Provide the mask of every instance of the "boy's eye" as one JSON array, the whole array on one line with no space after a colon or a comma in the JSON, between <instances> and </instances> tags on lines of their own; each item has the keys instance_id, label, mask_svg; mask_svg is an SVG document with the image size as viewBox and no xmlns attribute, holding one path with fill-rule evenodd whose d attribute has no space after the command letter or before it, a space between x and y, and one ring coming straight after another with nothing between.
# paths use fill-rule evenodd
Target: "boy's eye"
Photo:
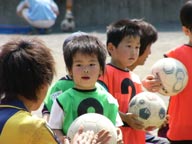
<instances>
[{"instance_id":1,"label":"boy's eye","mask_svg":"<svg viewBox=\"0 0 192 144\"><path fill-rule=\"evenodd\" d=\"M140 47L141 46L136 46L136 49L139 49Z\"/></svg>"},{"instance_id":2,"label":"boy's eye","mask_svg":"<svg viewBox=\"0 0 192 144\"><path fill-rule=\"evenodd\" d=\"M90 66L95 66L97 64L90 64Z\"/></svg>"}]
</instances>

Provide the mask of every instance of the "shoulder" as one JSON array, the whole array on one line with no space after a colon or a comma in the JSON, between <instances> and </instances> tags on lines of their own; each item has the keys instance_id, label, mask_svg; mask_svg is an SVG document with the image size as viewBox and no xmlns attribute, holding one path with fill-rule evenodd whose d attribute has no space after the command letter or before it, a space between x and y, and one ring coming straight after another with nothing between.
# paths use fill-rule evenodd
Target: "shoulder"
<instances>
[{"instance_id":1,"label":"shoulder","mask_svg":"<svg viewBox=\"0 0 192 144\"><path fill-rule=\"evenodd\" d=\"M65 78L61 79L54 83L51 87L51 89L54 89L55 88L63 90L63 91L69 88L73 87L74 83L71 79L63 79Z\"/></svg>"},{"instance_id":2,"label":"shoulder","mask_svg":"<svg viewBox=\"0 0 192 144\"><path fill-rule=\"evenodd\" d=\"M66 90L56 98L60 101L64 101L66 99L70 99L68 98L72 96L76 94L73 94L76 92L72 89L74 88L70 88Z\"/></svg>"},{"instance_id":3,"label":"shoulder","mask_svg":"<svg viewBox=\"0 0 192 144\"><path fill-rule=\"evenodd\" d=\"M61 93L74 86L74 83L71 79L64 77L62 78L54 83L55 84L50 85L52 86L50 87L47 95L51 95L52 97L56 97L61 94Z\"/></svg>"},{"instance_id":4,"label":"shoulder","mask_svg":"<svg viewBox=\"0 0 192 144\"><path fill-rule=\"evenodd\" d=\"M27 127L36 128L40 127L46 123L45 120L38 117L29 113L29 112L24 111L20 110L17 115L17 119L20 119L21 120L21 124L24 122L25 123Z\"/></svg>"},{"instance_id":5,"label":"shoulder","mask_svg":"<svg viewBox=\"0 0 192 144\"><path fill-rule=\"evenodd\" d=\"M17 142L19 139L20 143L25 143L30 141L32 143L50 143L55 144L57 143L53 134L51 130L47 128L46 123L43 119L39 118L40 117L32 116L29 112L22 110L21 110L16 113L9 119L5 125L4 129L5 133L3 133L1 134L5 136L3 137L10 136L13 138L12 140L8 140L10 144L11 143ZM8 133L5 132L10 132L11 129L11 135ZM14 140L14 142L12 141Z\"/></svg>"},{"instance_id":6,"label":"shoulder","mask_svg":"<svg viewBox=\"0 0 192 144\"><path fill-rule=\"evenodd\" d=\"M127 76L128 72L128 71L123 70L117 67L116 67L113 65L109 63L109 64L106 65L104 73L99 79L103 81L103 80L106 81L104 80L114 79L114 78Z\"/></svg>"},{"instance_id":7,"label":"shoulder","mask_svg":"<svg viewBox=\"0 0 192 144\"><path fill-rule=\"evenodd\" d=\"M118 105L118 103L116 99L102 86L100 85L101 86L97 87L98 95L99 96L103 99L107 99L107 101L108 103Z\"/></svg>"},{"instance_id":8,"label":"shoulder","mask_svg":"<svg viewBox=\"0 0 192 144\"><path fill-rule=\"evenodd\" d=\"M28 125L24 125L26 126L21 128L23 129L21 130L26 131L25 129L27 129L31 131L32 133L30 139L32 139L32 143L51 143L56 144L57 142L56 136L55 135L51 129L50 129L48 125L45 121L45 120L36 116L31 116L30 121L29 120Z\"/></svg>"},{"instance_id":9,"label":"shoulder","mask_svg":"<svg viewBox=\"0 0 192 144\"><path fill-rule=\"evenodd\" d=\"M130 74L131 81L132 80L137 83L141 83L140 77L135 73L131 71L129 72Z\"/></svg>"},{"instance_id":10,"label":"shoulder","mask_svg":"<svg viewBox=\"0 0 192 144\"><path fill-rule=\"evenodd\" d=\"M67 75L61 78L57 81L55 82L53 86L58 85L62 85L68 83L74 83L72 79Z\"/></svg>"},{"instance_id":11,"label":"shoulder","mask_svg":"<svg viewBox=\"0 0 192 144\"><path fill-rule=\"evenodd\" d=\"M106 73L118 71L120 71L122 70L118 68L109 63L110 64L107 64L105 69L106 71Z\"/></svg>"},{"instance_id":12,"label":"shoulder","mask_svg":"<svg viewBox=\"0 0 192 144\"><path fill-rule=\"evenodd\" d=\"M117 98L116 100L111 94L107 92L108 94L107 95L107 99L110 104L114 104L118 106Z\"/></svg>"},{"instance_id":13,"label":"shoulder","mask_svg":"<svg viewBox=\"0 0 192 144\"><path fill-rule=\"evenodd\" d=\"M23 133L23 131L27 131L31 130L30 131L28 134L29 136L30 134L30 136L34 134L37 130L45 125L45 120L42 119L36 116L31 115L29 112L23 110L19 110L21 111L18 111L15 115L11 117L9 121L10 123L14 123L15 125L15 129L19 130L17 131Z\"/></svg>"},{"instance_id":14,"label":"shoulder","mask_svg":"<svg viewBox=\"0 0 192 144\"><path fill-rule=\"evenodd\" d=\"M186 51L186 48L189 48L189 46L188 45L181 45L182 46L176 47L177 48L171 49L164 54L165 57L174 57L175 56L181 55L181 53L182 51ZM190 47L191 48L191 47Z\"/></svg>"},{"instance_id":15,"label":"shoulder","mask_svg":"<svg viewBox=\"0 0 192 144\"><path fill-rule=\"evenodd\" d=\"M108 91L106 87L102 84L104 84L102 81L98 80L95 85L97 89L101 89L102 90Z\"/></svg>"}]
</instances>

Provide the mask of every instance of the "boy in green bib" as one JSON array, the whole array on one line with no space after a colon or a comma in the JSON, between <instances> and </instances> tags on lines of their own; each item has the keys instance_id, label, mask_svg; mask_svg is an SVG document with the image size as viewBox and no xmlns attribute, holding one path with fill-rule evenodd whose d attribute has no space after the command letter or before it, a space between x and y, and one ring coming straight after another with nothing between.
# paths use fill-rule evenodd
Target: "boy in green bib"
<instances>
[{"instance_id":1,"label":"boy in green bib","mask_svg":"<svg viewBox=\"0 0 192 144\"><path fill-rule=\"evenodd\" d=\"M67 131L71 123L79 116L86 113L98 113L104 115L110 119L115 126L121 126L122 122L120 117L118 113L118 104L111 94L110 94L100 86L96 84L98 77L103 74L104 70L106 57L106 53L105 46L96 37L88 35L83 35L78 37L77 37L66 44L64 51L64 58L67 69L70 76L74 82L74 87L70 88L57 97L52 106L50 115L49 122L50 127L54 130L59 137L67 134Z\"/></svg>"}]
</instances>

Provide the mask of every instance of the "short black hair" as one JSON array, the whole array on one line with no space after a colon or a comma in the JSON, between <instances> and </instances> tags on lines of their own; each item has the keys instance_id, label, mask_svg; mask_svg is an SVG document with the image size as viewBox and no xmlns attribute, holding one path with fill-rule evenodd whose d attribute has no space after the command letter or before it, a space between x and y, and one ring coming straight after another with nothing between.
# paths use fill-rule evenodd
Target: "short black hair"
<instances>
[{"instance_id":1,"label":"short black hair","mask_svg":"<svg viewBox=\"0 0 192 144\"><path fill-rule=\"evenodd\" d=\"M88 35L83 35L76 37L70 41L66 44L64 49L63 50L65 63L68 70L69 72L72 68L73 62L73 58L76 53L79 52L83 54L94 55L96 55L98 59L99 63L101 67L101 70L104 72L106 57L106 51L105 46L97 37L93 36L86 34Z\"/></svg>"},{"instance_id":2,"label":"short black hair","mask_svg":"<svg viewBox=\"0 0 192 144\"><path fill-rule=\"evenodd\" d=\"M186 26L185 27L190 29L191 31L192 29L192 1L190 0L191 1L187 1L182 7L180 11L180 19L182 26Z\"/></svg>"},{"instance_id":3,"label":"short black hair","mask_svg":"<svg viewBox=\"0 0 192 144\"><path fill-rule=\"evenodd\" d=\"M27 39L17 38L19 39L15 39L11 40L0 47L1 51L0 52L0 99L4 98L5 100L16 99L17 99L19 95L25 97L26 99L33 100L37 100L37 98L36 93L43 84L51 84L55 71L54 64L54 60L51 54L51 53L50 49L45 46L44 42L39 39L35 38Z\"/></svg>"},{"instance_id":4,"label":"short black hair","mask_svg":"<svg viewBox=\"0 0 192 144\"><path fill-rule=\"evenodd\" d=\"M142 19L133 19L132 21L136 23L140 26L142 33L140 39L140 45L141 43L140 47L139 56L143 55L143 54L145 51L148 45L153 43L157 40L158 36L158 34L156 28L151 24L147 22Z\"/></svg>"},{"instance_id":5,"label":"short black hair","mask_svg":"<svg viewBox=\"0 0 192 144\"><path fill-rule=\"evenodd\" d=\"M123 19L119 20L111 24L107 27L107 32L106 30L107 36L107 46L108 44L108 43L112 43L115 47L117 47L124 37L129 36L135 36L133 37L139 36L140 38L141 34L141 30L139 26L135 23L128 19Z\"/></svg>"}]
</instances>

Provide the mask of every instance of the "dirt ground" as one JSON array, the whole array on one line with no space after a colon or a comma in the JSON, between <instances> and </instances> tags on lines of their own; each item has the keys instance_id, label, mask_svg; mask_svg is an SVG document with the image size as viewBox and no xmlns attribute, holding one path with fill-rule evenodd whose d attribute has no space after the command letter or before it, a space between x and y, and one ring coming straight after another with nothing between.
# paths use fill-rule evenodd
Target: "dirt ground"
<instances>
[{"instance_id":1,"label":"dirt ground","mask_svg":"<svg viewBox=\"0 0 192 144\"><path fill-rule=\"evenodd\" d=\"M159 59L162 58L164 53L168 50L175 47L187 42L188 42L188 40L186 36L181 32L181 28L176 26L173 30L171 26L170 29L159 29L158 32L158 38L157 42L152 45L151 53L152 51L152 53L148 58L144 66L139 66L133 71L136 73L140 76L141 80L146 74L148 74L150 71L151 66ZM4 44L6 42L11 39L15 37L38 37L45 41L45 44L51 49L56 62L56 66L57 74L55 77L53 82L57 80L61 77L66 74L66 71L62 54L62 45L65 38L71 34L69 33L57 33L59 34L39 35L30 35L32 36L26 35L9 35L1 34L0 37L0 45ZM105 32L103 31L88 31L88 33L89 33L96 36L105 43L106 39ZM41 116L40 112L42 107L37 111L33 112L33 114L35 114L39 116ZM167 104L169 98L164 96L161 96ZM109 56L107 60L108 62L109 60Z\"/></svg>"}]
</instances>

